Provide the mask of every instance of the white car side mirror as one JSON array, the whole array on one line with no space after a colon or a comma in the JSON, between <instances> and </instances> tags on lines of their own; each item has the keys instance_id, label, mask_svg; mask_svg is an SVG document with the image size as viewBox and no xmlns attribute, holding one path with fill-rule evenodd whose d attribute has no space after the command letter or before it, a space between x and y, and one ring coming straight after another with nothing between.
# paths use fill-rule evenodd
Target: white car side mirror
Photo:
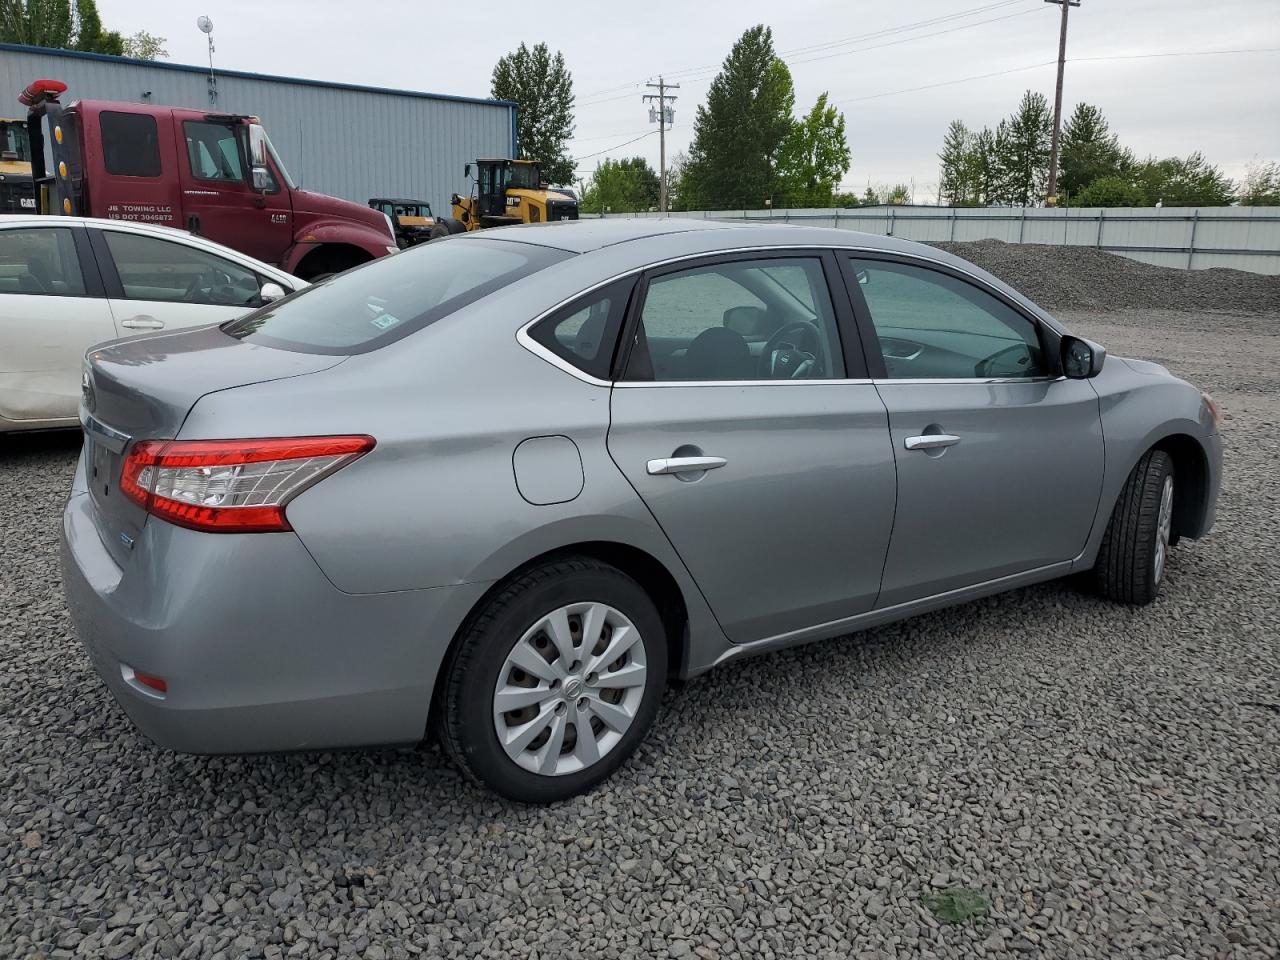
<instances>
[{"instance_id":1,"label":"white car side mirror","mask_svg":"<svg viewBox=\"0 0 1280 960\"><path fill-rule=\"evenodd\" d=\"M286 290L279 284L275 282L269 281L262 284L260 291L260 298L263 303L270 303L285 297L287 294Z\"/></svg>"}]
</instances>

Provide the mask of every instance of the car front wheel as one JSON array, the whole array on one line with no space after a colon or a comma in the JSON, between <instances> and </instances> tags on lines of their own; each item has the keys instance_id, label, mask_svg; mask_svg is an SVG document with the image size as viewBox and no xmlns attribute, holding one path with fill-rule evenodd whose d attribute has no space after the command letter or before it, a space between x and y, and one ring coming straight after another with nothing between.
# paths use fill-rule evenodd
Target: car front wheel
<instances>
[{"instance_id":1,"label":"car front wheel","mask_svg":"<svg viewBox=\"0 0 1280 960\"><path fill-rule=\"evenodd\" d=\"M1172 529L1175 477L1172 459L1165 451L1151 450L1145 454L1131 472L1119 496L1103 538L1094 572L1096 586L1101 594L1116 601L1136 605L1151 603L1157 595L1165 572L1170 547L1175 540Z\"/></svg>"},{"instance_id":2,"label":"car front wheel","mask_svg":"<svg viewBox=\"0 0 1280 960\"><path fill-rule=\"evenodd\" d=\"M522 802L550 803L584 792L605 779L633 753L654 719L666 676L667 647L662 620L647 593L630 577L613 567L585 557L559 560L524 571L498 590L467 625L448 663L440 719L441 738L447 752L464 772L504 796Z\"/></svg>"}]
</instances>

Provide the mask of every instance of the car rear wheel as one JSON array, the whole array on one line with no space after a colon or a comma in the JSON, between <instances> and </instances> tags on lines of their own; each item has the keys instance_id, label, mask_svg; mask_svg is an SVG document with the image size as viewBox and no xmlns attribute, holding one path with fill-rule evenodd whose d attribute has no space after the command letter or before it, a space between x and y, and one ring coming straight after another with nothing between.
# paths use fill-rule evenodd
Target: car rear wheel
<instances>
[{"instance_id":1,"label":"car rear wheel","mask_svg":"<svg viewBox=\"0 0 1280 960\"><path fill-rule=\"evenodd\" d=\"M1172 458L1165 451L1153 450L1146 453L1131 472L1119 496L1103 538L1094 572L1095 584L1102 595L1119 602L1136 605L1149 604L1157 596L1166 568L1169 551L1175 540L1172 529L1175 480Z\"/></svg>"},{"instance_id":2,"label":"car rear wheel","mask_svg":"<svg viewBox=\"0 0 1280 960\"><path fill-rule=\"evenodd\" d=\"M465 628L446 667L440 722L441 738L447 752L464 772L507 798L544 804L579 794L607 778L636 749L654 719L666 676L667 647L662 620L648 594L633 580L615 568L589 558L567 558L526 570L501 588Z\"/></svg>"}]
</instances>

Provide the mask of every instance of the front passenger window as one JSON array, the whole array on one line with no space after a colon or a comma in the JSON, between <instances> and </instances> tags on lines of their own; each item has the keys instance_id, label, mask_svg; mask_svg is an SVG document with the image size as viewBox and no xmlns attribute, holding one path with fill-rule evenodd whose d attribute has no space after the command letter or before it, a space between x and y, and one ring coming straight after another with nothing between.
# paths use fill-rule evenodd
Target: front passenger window
<instances>
[{"instance_id":1,"label":"front passenger window","mask_svg":"<svg viewBox=\"0 0 1280 960\"><path fill-rule=\"evenodd\" d=\"M859 280L856 289L863 296L875 329L889 379L992 379L1044 377L1047 373L1036 326L1019 312L974 285L942 272L898 262L853 259L852 264Z\"/></svg>"},{"instance_id":2,"label":"front passenger window","mask_svg":"<svg viewBox=\"0 0 1280 960\"><path fill-rule=\"evenodd\" d=\"M104 235L122 285L125 299L231 306L255 307L261 305L261 282L255 272L223 258L188 245L120 231L104 230Z\"/></svg>"},{"instance_id":3,"label":"front passenger window","mask_svg":"<svg viewBox=\"0 0 1280 960\"><path fill-rule=\"evenodd\" d=\"M667 381L770 381L839 379L845 376L834 312L821 260L816 257L777 257L766 259L745 259L665 273L650 279L625 379Z\"/></svg>"}]
</instances>

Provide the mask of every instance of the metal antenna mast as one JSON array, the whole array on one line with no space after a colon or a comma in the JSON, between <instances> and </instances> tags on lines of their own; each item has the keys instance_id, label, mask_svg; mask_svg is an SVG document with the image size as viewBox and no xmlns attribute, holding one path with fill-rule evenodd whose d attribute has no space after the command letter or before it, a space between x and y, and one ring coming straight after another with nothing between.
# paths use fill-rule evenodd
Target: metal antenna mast
<instances>
[{"instance_id":1,"label":"metal antenna mast","mask_svg":"<svg viewBox=\"0 0 1280 960\"><path fill-rule=\"evenodd\" d=\"M667 177L665 157L665 129L674 121L674 108L666 106L668 101L674 102L678 97L667 94L668 90L679 89L679 84L666 84L661 75L657 83L646 83L647 87L657 89L659 93L642 95L644 101L658 101L657 107L650 106L650 122L659 122L660 144L660 189L659 208L662 213L667 213Z\"/></svg>"},{"instance_id":2,"label":"metal antenna mast","mask_svg":"<svg viewBox=\"0 0 1280 960\"><path fill-rule=\"evenodd\" d=\"M1045 2L1058 4L1062 7L1055 97L1054 118L1046 203L1056 205L1057 199L1057 186L1061 133L1062 99L1069 9L1080 5L1081 0L1045 0Z\"/></svg>"}]
</instances>

